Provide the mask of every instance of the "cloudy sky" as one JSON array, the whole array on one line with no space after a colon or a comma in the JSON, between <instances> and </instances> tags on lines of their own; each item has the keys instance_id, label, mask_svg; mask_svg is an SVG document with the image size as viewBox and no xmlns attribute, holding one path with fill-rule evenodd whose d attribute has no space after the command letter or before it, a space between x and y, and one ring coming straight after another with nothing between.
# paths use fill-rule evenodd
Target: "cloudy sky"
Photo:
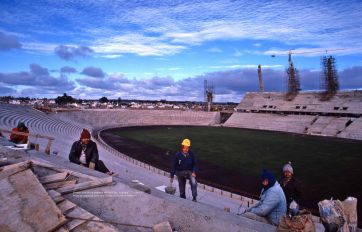
<instances>
[{"instance_id":1,"label":"cloudy sky","mask_svg":"<svg viewBox=\"0 0 362 232\"><path fill-rule=\"evenodd\" d=\"M358 0L350 1L338 0L282 0L278 1L224 0L164 0L160 1L126 0L0 0L0 97L5 95L52 98L66 93L76 98L97 99L101 97L131 99L203 100L203 84L205 79L215 87L216 101L226 101L239 102L246 91L258 91L257 64L262 65L266 91L286 91L286 82L287 53L291 50L294 63L300 73L302 90L320 90L320 60L322 55L332 55L336 58L341 89L362 89L362 2Z\"/></svg>"}]
</instances>

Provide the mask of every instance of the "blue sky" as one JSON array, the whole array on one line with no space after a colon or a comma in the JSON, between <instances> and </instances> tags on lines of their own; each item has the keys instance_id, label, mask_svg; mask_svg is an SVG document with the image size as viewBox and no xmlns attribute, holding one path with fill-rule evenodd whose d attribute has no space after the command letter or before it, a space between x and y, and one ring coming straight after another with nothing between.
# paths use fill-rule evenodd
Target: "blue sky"
<instances>
[{"instance_id":1,"label":"blue sky","mask_svg":"<svg viewBox=\"0 0 362 232\"><path fill-rule=\"evenodd\" d=\"M101 97L132 99L203 100L203 82L205 78L215 87L216 101L226 101L239 102L246 91L258 91L257 64L262 65L266 91L285 91L286 85L287 52L292 49L294 63L300 72L302 90L318 90L320 86L320 60L322 55L332 55L336 58L341 89L362 89L362 1L302 1L239 1L235 0L205 1L172 0L168 1L64 0L0 0L0 95L39 97L55 97L66 93L76 98L97 99Z\"/></svg>"}]
</instances>

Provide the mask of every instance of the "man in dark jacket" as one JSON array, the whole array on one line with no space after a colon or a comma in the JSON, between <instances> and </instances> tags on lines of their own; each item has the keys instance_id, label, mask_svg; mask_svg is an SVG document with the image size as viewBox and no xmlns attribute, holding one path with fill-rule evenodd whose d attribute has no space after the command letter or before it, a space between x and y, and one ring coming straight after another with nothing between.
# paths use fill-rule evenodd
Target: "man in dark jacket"
<instances>
[{"instance_id":1,"label":"man in dark jacket","mask_svg":"<svg viewBox=\"0 0 362 232\"><path fill-rule=\"evenodd\" d=\"M280 182L281 182L281 186L284 192L286 198L287 204L287 209L289 213L289 211L290 203L294 200L299 206L300 202L301 192L300 183L294 178L293 171L293 167L291 166L291 162L289 161L288 163L283 166L283 176Z\"/></svg>"},{"instance_id":2,"label":"man in dark jacket","mask_svg":"<svg viewBox=\"0 0 362 232\"><path fill-rule=\"evenodd\" d=\"M191 143L189 139L183 139L182 144L181 151L177 152L174 157L172 164L171 176L170 181L172 184L175 173L177 175L179 186L180 197L186 199L185 191L186 181L189 178L193 199L193 201L196 202L197 193L196 170L196 162L195 155L189 150Z\"/></svg>"},{"instance_id":3,"label":"man in dark jacket","mask_svg":"<svg viewBox=\"0 0 362 232\"><path fill-rule=\"evenodd\" d=\"M80 139L80 140L74 142L71 148L71 150L69 156L69 160L74 163L105 173L109 175L113 175L114 173L109 171L108 169L103 162L104 161L99 160L99 156L97 147L96 143L91 140L90 141L91 136L89 131L85 129L84 128L81 134Z\"/></svg>"}]
</instances>

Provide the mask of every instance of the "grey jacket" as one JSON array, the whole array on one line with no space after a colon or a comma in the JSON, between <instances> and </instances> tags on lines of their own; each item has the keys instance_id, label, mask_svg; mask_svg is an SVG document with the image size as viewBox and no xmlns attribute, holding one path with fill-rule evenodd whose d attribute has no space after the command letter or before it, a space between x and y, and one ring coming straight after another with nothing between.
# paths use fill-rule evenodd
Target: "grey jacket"
<instances>
[{"instance_id":1,"label":"grey jacket","mask_svg":"<svg viewBox=\"0 0 362 232\"><path fill-rule=\"evenodd\" d=\"M276 180L276 183L271 187L265 191L261 193L261 198L259 202L255 205L251 207L250 212L251 212L259 216L266 217L272 224L277 225L279 224L279 221L286 212L287 207L286 206L286 199L283 191L279 183Z\"/></svg>"}]
</instances>

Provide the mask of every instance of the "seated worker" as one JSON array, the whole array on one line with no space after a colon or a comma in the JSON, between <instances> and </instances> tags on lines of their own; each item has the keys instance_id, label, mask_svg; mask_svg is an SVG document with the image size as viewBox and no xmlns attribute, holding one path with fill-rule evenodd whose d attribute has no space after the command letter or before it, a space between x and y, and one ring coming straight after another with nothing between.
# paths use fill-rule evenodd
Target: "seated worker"
<instances>
[{"instance_id":1,"label":"seated worker","mask_svg":"<svg viewBox=\"0 0 362 232\"><path fill-rule=\"evenodd\" d=\"M81 134L80 139L80 140L74 142L71 148L69 156L69 160L74 163L105 173L109 175L113 175L114 173L109 171L108 169L103 162L104 161L99 160L99 156L97 147L96 143L91 140L90 141L91 136L89 131L85 129L84 128Z\"/></svg>"},{"instance_id":2,"label":"seated worker","mask_svg":"<svg viewBox=\"0 0 362 232\"><path fill-rule=\"evenodd\" d=\"M292 201L294 201L298 204L300 204L301 190L299 181L296 180L293 174L293 167L291 166L291 162L289 161L288 163L284 165L282 171L283 171L283 175L281 180L280 183L285 195L287 203L287 210L289 213L289 208Z\"/></svg>"},{"instance_id":3,"label":"seated worker","mask_svg":"<svg viewBox=\"0 0 362 232\"><path fill-rule=\"evenodd\" d=\"M270 172L266 170L263 170L262 177L262 186L261 197L260 201L256 204L247 209L243 216L248 218L266 223L269 223L274 225L278 225L280 220L286 213L286 201L284 193L280 185L275 179L274 175Z\"/></svg>"},{"instance_id":4,"label":"seated worker","mask_svg":"<svg viewBox=\"0 0 362 232\"><path fill-rule=\"evenodd\" d=\"M28 135L20 135L13 133L11 133L10 137L10 141L17 144L24 144L28 142ZM18 127L13 128L12 131L13 132L18 132L29 133L29 131L28 129L23 122L19 122L17 126Z\"/></svg>"}]
</instances>

